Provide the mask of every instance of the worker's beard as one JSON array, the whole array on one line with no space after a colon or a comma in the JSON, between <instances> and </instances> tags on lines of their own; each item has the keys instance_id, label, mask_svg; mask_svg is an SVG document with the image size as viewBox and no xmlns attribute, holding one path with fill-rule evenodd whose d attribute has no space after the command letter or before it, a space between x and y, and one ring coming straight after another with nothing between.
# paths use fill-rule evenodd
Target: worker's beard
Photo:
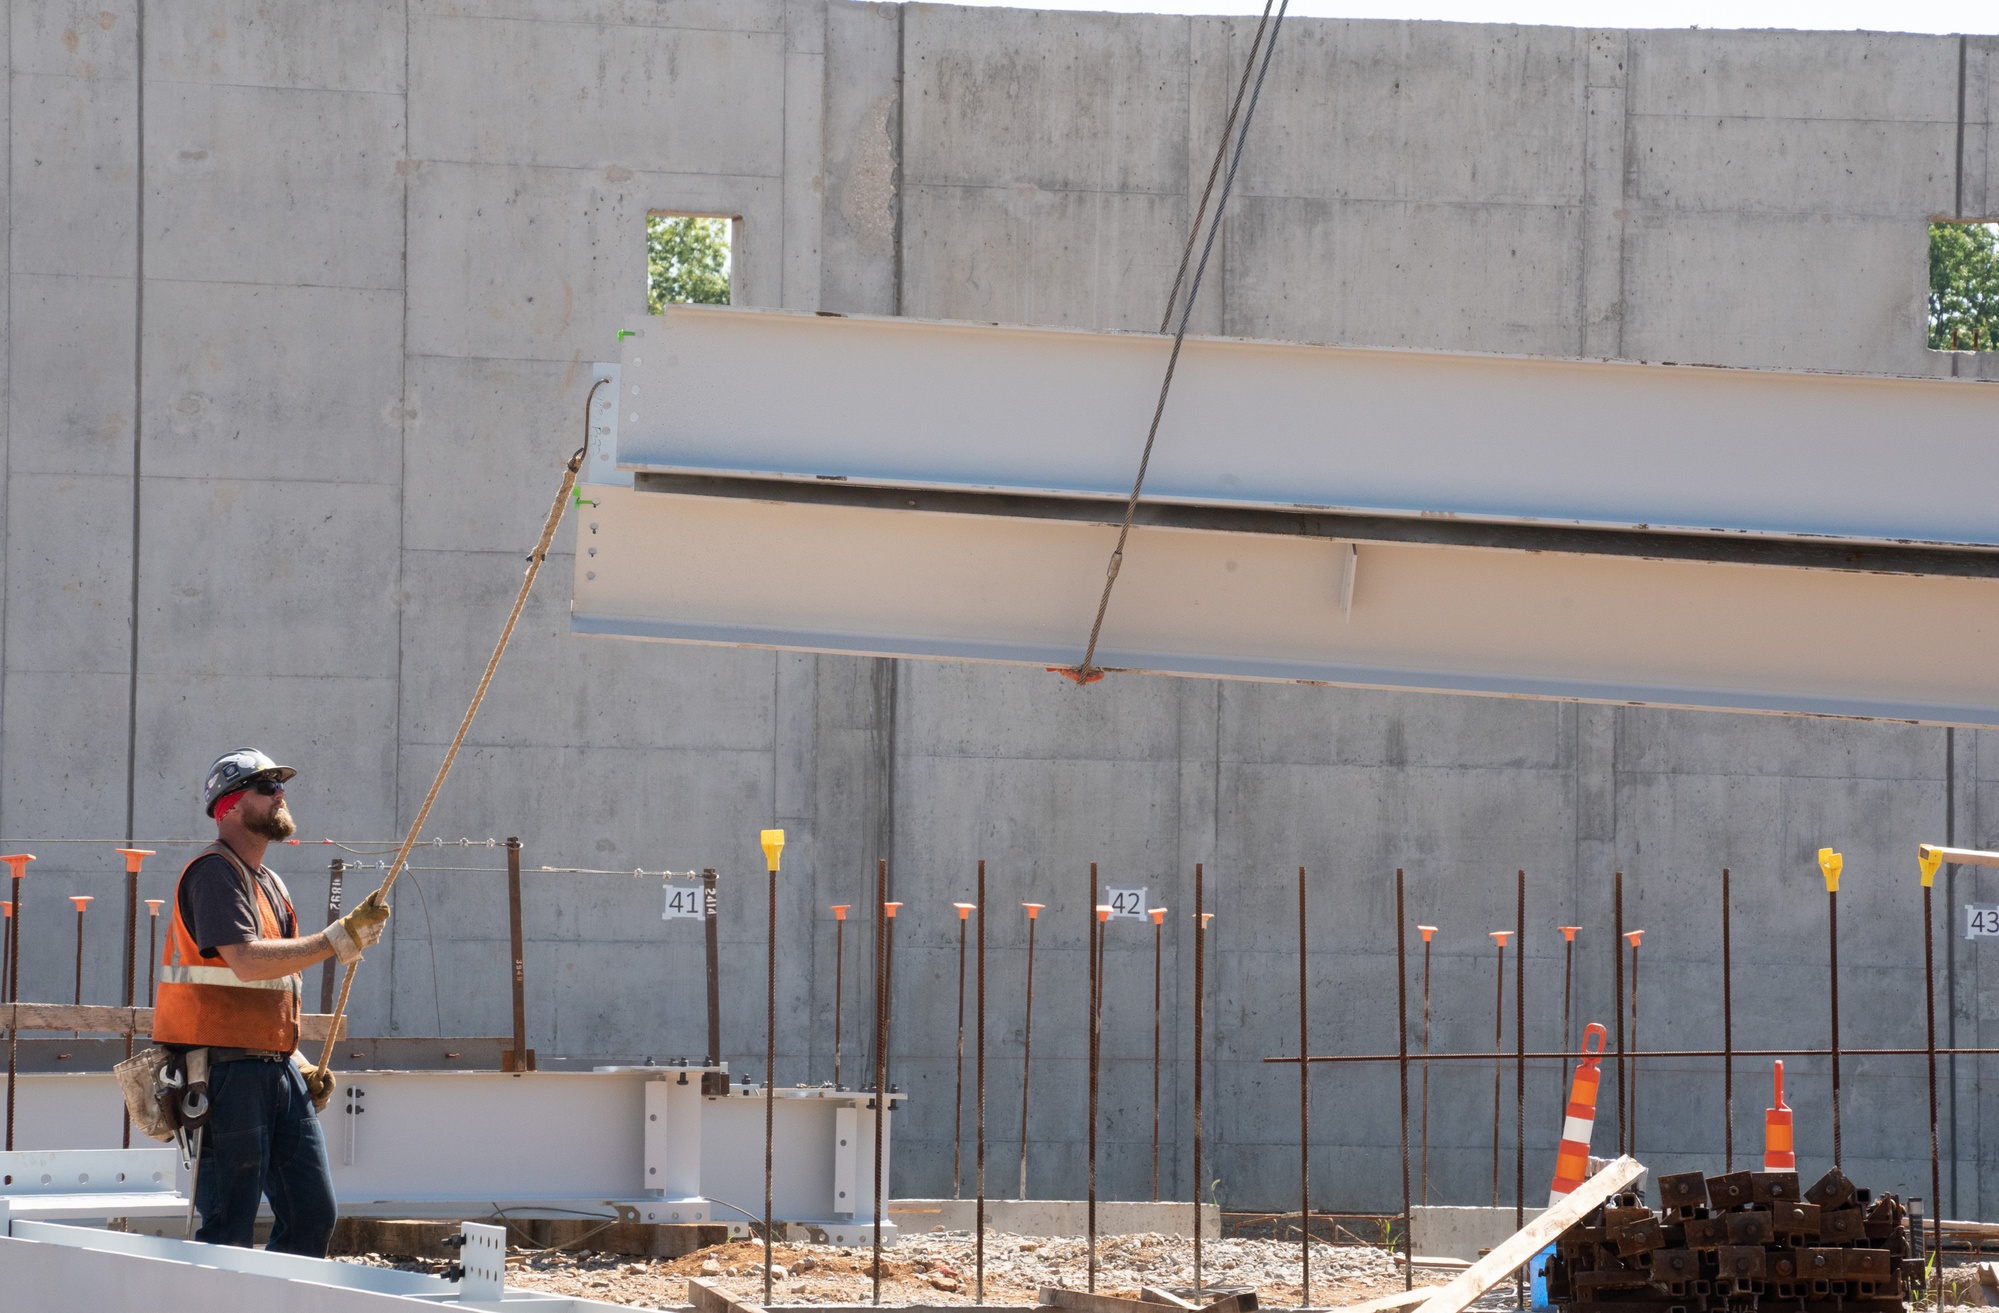
<instances>
[{"instance_id":1,"label":"worker's beard","mask_svg":"<svg viewBox=\"0 0 1999 1313\"><path fill-rule=\"evenodd\" d=\"M297 832L297 826L282 798L276 807L262 817L245 816L244 828L255 835L276 841L288 840Z\"/></svg>"}]
</instances>

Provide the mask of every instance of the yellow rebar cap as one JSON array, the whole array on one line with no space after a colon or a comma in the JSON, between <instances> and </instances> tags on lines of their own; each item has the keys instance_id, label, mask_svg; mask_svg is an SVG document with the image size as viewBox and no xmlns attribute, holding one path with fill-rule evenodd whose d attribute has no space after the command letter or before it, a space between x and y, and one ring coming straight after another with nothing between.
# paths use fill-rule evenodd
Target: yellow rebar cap
<instances>
[{"instance_id":1,"label":"yellow rebar cap","mask_svg":"<svg viewBox=\"0 0 1999 1313\"><path fill-rule=\"evenodd\" d=\"M781 829L765 829L760 832L760 843L766 857L768 871L775 872L780 869L780 856L785 844L785 832Z\"/></svg>"},{"instance_id":2,"label":"yellow rebar cap","mask_svg":"<svg viewBox=\"0 0 1999 1313\"><path fill-rule=\"evenodd\" d=\"M1824 875L1828 892L1835 894L1838 890L1840 876L1843 864L1843 855L1832 848L1821 848L1817 854L1817 861Z\"/></svg>"},{"instance_id":3,"label":"yellow rebar cap","mask_svg":"<svg viewBox=\"0 0 1999 1313\"><path fill-rule=\"evenodd\" d=\"M1922 885L1927 888L1933 886L1934 878L1943 861L1941 850L1928 844L1920 844L1919 849L1919 863Z\"/></svg>"}]
</instances>

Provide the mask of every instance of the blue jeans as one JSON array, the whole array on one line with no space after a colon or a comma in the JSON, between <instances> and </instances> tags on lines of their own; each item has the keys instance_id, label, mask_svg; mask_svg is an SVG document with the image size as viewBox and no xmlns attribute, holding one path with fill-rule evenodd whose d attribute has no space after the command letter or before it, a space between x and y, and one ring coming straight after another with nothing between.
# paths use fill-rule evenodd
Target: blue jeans
<instances>
[{"instance_id":1,"label":"blue jeans","mask_svg":"<svg viewBox=\"0 0 1999 1313\"><path fill-rule=\"evenodd\" d=\"M210 1070L211 1114L202 1138L195 1202L203 1220L195 1238L203 1242L251 1247L260 1197L269 1197L275 1219L267 1250L324 1258L337 1217L324 1136L296 1065L251 1059L219 1063Z\"/></svg>"}]
</instances>

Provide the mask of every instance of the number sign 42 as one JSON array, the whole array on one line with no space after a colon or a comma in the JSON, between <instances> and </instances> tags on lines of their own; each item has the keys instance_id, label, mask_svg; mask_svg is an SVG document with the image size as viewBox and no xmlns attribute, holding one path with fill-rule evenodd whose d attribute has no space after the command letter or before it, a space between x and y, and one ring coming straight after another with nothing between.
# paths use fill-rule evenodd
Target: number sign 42
<instances>
[{"instance_id":1,"label":"number sign 42","mask_svg":"<svg viewBox=\"0 0 1999 1313\"><path fill-rule=\"evenodd\" d=\"M1107 888L1107 904L1112 908L1111 919L1145 919L1148 887L1122 888Z\"/></svg>"}]
</instances>

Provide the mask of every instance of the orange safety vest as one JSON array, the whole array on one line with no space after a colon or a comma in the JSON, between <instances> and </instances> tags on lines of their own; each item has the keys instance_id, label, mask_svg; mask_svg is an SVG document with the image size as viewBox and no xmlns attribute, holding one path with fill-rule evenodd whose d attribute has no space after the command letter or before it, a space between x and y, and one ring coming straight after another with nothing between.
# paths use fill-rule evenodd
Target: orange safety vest
<instances>
[{"instance_id":1,"label":"orange safety vest","mask_svg":"<svg viewBox=\"0 0 1999 1313\"><path fill-rule=\"evenodd\" d=\"M153 1037L156 1043L290 1052L297 1048L302 978L298 975L259 981L243 981L227 964L205 959L182 918L178 883L172 917L158 975ZM284 938L283 920L258 881L230 848L219 842L197 854L195 860L218 854L228 861L251 892L257 912L259 938ZM284 916L294 915L288 898L283 907ZM192 860L180 875L184 881Z\"/></svg>"}]
</instances>

